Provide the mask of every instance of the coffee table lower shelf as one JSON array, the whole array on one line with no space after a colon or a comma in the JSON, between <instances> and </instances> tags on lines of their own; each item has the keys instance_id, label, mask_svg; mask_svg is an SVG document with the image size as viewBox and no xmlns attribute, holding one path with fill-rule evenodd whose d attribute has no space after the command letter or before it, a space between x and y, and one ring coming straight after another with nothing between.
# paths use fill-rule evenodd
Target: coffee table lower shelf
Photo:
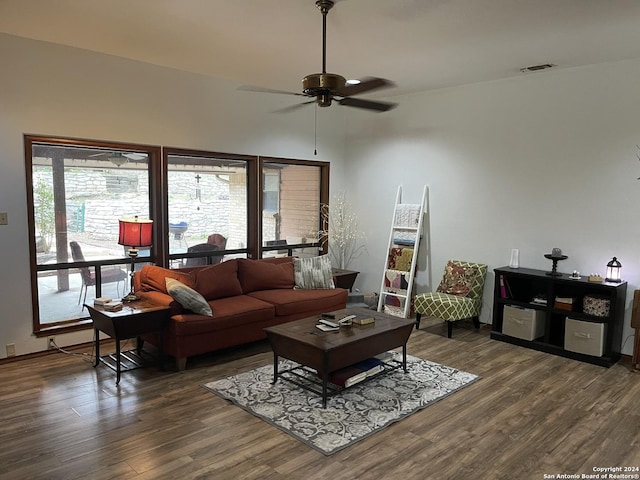
<instances>
[{"instance_id":1,"label":"coffee table lower shelf","mask_svg":"<svg viewBox=\"0 0 640 480\"><path fill-rule=\"evenodd\" d=\"M371 379L380 376L389 374L392 371L402 368L407 372L406 366L402 361L392 360L389 362L383 362L383 370L347 387L342 387L334 384L328 381L326 387L326 391L323 393L323 382L315 370L303 365L299 365L289 369L279 371L273 382L275 384L278 378L289 382L303 389L320 395L323 401L323 407L326 408L326 402L327 398L334 396L348 389L365 383ZM297 372L300 371L306 372L306 375ZM291 377L284 375L291 375Z\"/></svg>"},{"instance_id":2,"label":"coffee table lower shelf","mask_svg":"<svg viewBox=\"0 0 640 480\"><path fill-rule=\"evenodd\" d=\"M359 385L379 376L386 375L395 370L402 368L407 374L406 353L406 347L403 347L402 357L402 361L393 359L388 361L382 362L383 370L347 387L342 387L333 383L328 380L329 375L321 377L318 375L317 371L304 365L300 365L280 371L278 367L279 364L278 355L274 354L274 370L273 385L280 379L281 379L293 384L303 389L320 395L323 403L323 408L326 408L328 398L339 394L347 389ZM306 375L299 373L301 371L306 372Z\"/></svg>"}]
</instances>

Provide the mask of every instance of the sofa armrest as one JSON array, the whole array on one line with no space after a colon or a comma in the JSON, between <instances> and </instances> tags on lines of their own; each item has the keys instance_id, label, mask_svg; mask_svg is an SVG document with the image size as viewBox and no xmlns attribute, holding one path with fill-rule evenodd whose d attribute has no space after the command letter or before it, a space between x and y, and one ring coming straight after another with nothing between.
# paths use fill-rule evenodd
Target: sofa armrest
<instances>
[{"instance_id":1,"label":"sofa armrest","mask_svg":"<svg viewBox=\"0 0 640 480\"><path fill-rule=\"evenodd\" d=\"M146 300L159 305L170 307L170 315L174 315L182 313L183 311L182 305L176 301L169 295L162 292L154 291L137 291L136 294L139 298Z\"/></svg>"}]
</instances>

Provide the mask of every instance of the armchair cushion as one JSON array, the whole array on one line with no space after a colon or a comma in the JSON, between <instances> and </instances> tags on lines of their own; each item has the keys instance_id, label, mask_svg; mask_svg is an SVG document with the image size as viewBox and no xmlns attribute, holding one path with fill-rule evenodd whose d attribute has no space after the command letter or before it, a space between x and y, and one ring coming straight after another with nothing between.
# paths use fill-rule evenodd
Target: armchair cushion
<instances>
[{"instance_id":1,"label":"armchair cushion","mask_svg":"<svg viewBox=\"0 0 640 480\"><path fill-rule=\"evenodd\" d=\"M479 271L474 266L464 265L451 261L449 261L445 267L444 275L437 289L437 292L461 296L467 296L471 290Z\"/></svg>"},{"instance_id":2,"label":"armchair cushion","mask_svg":"<svg viewBox=\"0 0 640 480\"><path fill-rule=\"evenodd\" d=\"M454 321L471 318L479 316L482 303L481 300L474 299L467 297L437 292L420 294L415 297L415 311L420 314L443 319L449 321Z\"/></svg>"}]
</instances>

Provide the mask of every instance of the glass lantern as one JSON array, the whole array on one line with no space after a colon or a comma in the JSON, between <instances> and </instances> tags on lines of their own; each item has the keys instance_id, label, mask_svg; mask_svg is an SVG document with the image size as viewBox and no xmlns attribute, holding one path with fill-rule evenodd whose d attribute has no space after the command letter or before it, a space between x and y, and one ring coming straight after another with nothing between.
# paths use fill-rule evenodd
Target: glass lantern
<instances>
[{"instance_id":1,"label":"glass lantern","mask_svg":"<svg viewBox=\"0 0 640 480\"><path fill-rule=\"evenodd\" d=\"M622 266L615 256L613 259L607 264L606 277L605 281L608 282L621 283L621 268Z\"/></svg>"}]
</instances>

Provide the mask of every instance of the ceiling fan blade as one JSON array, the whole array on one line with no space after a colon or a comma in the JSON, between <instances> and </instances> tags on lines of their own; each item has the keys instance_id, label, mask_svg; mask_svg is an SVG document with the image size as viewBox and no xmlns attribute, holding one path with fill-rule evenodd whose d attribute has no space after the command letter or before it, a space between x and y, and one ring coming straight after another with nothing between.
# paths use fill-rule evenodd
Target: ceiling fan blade
<instances>
[{"instance_id":1,"label":"ceiling fan blade","mask_svg":"<svg viewBox=\"0 0 640 480\"><path fill-rule=\"evenodd\" d=\"M149 156L147 154L137 153L123 153L123 156L126 157L131 160L140 160L145 159Z\"/></svg>"},{"instance_id":2,"label":"ceiling fan blade","mask_svg":"<svg viewBox=\"0 0 640 480\"><path fill-rule=\"evenodd\" d=\"M354 85L348 84L343 88L336 92L337 95L346 97L382 88L388 88L396 85L392 82L383 78L367 77L359 81L361 82Z\"/></svg>"},{"instance_id":3,"label":"ceiling fan blade","mask_svg":"<svg viewBox=\"0 0 640 480\"><path fill-rule=\"evenodd\" d=\"M273 89L264 88L260 87L246 85L242 85L237 88L237 90L264 93L269 93L282 94L300 96L308 96L301 93L291 92Z\"/></svg>"},{"instance_id":4,"label":"ceiling fan blade","mask_svg":"<svg viewBox=\"0 0 640 480\"><path fill-rule=\"evenodd\" d=\"M390 110L396 107L398 105L394 103L373 101L349 97L339 99L338 103L341 105L355 107L370 110L381 112L385 112Z\"/></svg>"},{"instance_id":5,"label":"ceiling fan blade","mask_svg":"<svg viewBox=\"0 0 640 480\"><path fill-rule=\"evenodd\" d=\"M315 102L315 100L311 100L309 101L308 101L293 105L276 110L271 112L272 113L288 113L299 109L307 105Z\"/></svg>"}]
</instances>

